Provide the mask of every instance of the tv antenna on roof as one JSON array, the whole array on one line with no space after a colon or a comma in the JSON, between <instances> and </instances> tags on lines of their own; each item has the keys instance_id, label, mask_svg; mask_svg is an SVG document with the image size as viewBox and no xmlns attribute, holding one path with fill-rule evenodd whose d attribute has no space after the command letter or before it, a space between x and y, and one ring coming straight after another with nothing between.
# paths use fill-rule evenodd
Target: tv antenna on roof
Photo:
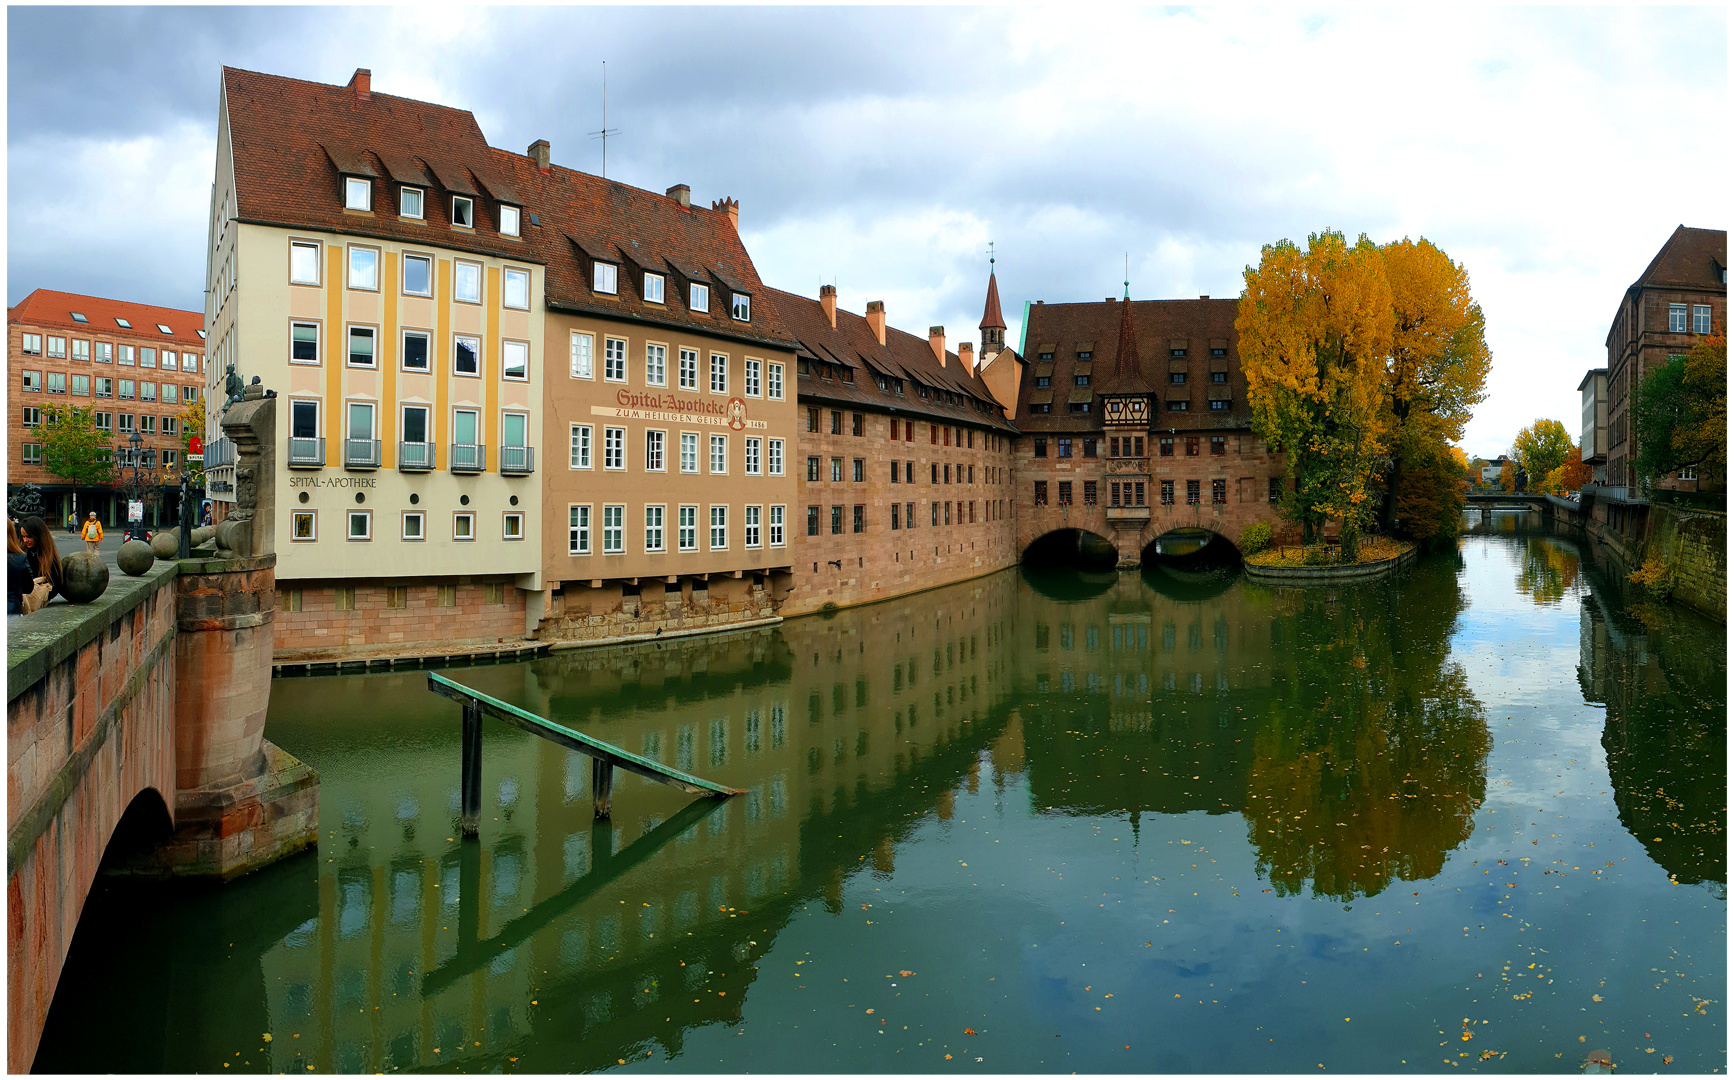
<instances>
[{"instance_id":1,"label":"tv antenna on roof","mask_svg":"<svg viewBox=\"0 0 1734 1080\"><path fill-rule=\"evenodd\" d=\"M589 133L592 139L600 138L602 142L602 167L601 176L606 180L606 151L607 141L610 136L619 134L619 128L611 129L607 126L606 113L606 61L602 61L602 130Z\"/></svg>"}]
</instances>

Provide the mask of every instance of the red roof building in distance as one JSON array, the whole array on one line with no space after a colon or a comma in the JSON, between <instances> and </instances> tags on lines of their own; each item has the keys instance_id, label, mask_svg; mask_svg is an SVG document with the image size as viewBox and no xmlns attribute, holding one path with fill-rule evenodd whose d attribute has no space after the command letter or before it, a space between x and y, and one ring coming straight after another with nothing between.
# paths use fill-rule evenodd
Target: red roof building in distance
<instances>
[{"instance_id":1,"label":"red roof building in distance","mask_svg":"<svg viewBox=\"0 0 1734 1080\"><path fill-rule=\"evenodd\" d=\"M8 311L8 355L11 413L8 429L8 496L14 496L25 483L38 485L47 521L63 525L67 516L96 511L106 526L122 524L126 506L118 480L133 473L132 436L137 434L139 475L153 496L146 500L145 526L153 527L174 511L172 501L160 498L164 490L178 487L184 449L181 414L203 395L205 347L202 313L38 288ZM54 409L90 409L96 425L115 446L116 484L73 483L44 466L46 425Z\"/></svg>"}]
</instances>

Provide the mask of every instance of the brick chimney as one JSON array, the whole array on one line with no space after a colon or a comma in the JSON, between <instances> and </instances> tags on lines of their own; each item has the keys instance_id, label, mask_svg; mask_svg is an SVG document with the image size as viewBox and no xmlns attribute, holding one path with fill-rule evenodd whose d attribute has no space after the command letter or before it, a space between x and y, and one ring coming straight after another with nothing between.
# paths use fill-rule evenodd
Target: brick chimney
<instances>
[{"instance_id":1,"label":"brick chimney","mask_svg":"<svg viewBox=\"0 0 1734 1080\"><path fill-rule=\"evenodd\" d=\"M549 141L545 140L538 140L530 145L526 154L534 161L537 168L544 173L549 172L551 163L551 147Z\"/></svg>"},{"instance_id":2,"label":"brick chimney","mask_svg":"<svg viewBox=\"0 0 1734 1080\"><path fill-rule=\"evenodd\" d=\"M683 207L690 207L690 187L685 184L677 184L667 189L665 194Z\"/></svg>"},{"instance_id":3,"label":"brick chimney","mask_svg":"<svg viewBox=\"0 0 1734 1080\"><path fill-rule=\"evenodd\" d=\"M961 368L967 372L973 372L975 368L973 342L964 341L959 344L958 353Z\"/></svg>"},{"instance_id":4,"label":"brick chimney","mask_svg":"<svg viewBox=\"0 0 1734 1080\"><path fill-rule=\"evenodd\" d=\"M869 301L866 306L866 318L876 337L878 344L882 346L886 345L886 318L883 300Z\"/></svg>"},{"instance_id":5,"label":"brick chimney","mask_svg":"<svg viewBox=\"0 0 1734 1080\"><path fill-rule=\"evenodd\" d=\"M930 346L942 368L946 366L947 360L945 338L945 328L941 326L930 326L929 331Z\"/></svg>"},{"instance_id":6,"label":"brick chimney","mask_svg":"<svg viewBox=\"0 0 1734 1080\"><path fill-rule=\"evenodd\" d=\"M836 316L837 294L835 285L821 285L820 292L820 304L832 329L836 329Z\"/></svg>"},{"instance_id":7,"label":"brick chimney","mask_svg":"<svg viewBox=\"0 0 1734 1080\"><path fill-rule=\"evenodd\" d=\"M727 213L733 227L738 231L739 205L738 201L729 196L719 200L714 200L712 206L713 210Z\"/></svg>"},{"instance_id":8,"label":"brick chimney","mask_svg":"<svg viewBox=\"0 0 1734 1080\"><path fill-rule=\"evenodd\" d=\"M357 99L363 101L371 100L371 69L357 68L348 86L354 93Z\"/></svg>"}]
</instances>

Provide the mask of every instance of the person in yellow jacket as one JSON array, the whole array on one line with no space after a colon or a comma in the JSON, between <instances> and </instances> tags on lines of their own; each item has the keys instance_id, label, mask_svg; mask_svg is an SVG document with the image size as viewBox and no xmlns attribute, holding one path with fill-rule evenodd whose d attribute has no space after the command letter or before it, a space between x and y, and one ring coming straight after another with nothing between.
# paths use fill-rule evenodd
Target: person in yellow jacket
<instances>
[{"instance_id":1,"label":"person in yellow jacket","mask_svg":"<svg viewBox=\"0 0 1734 1080\"><path fill-rule=\"evenodd\" d=\"M82 531L82 537L86 543L86 552L94 554L98 552L99 543L103 538L103 530L95 512L91 511L88 516Z\"/></svg>"}]
</instances>

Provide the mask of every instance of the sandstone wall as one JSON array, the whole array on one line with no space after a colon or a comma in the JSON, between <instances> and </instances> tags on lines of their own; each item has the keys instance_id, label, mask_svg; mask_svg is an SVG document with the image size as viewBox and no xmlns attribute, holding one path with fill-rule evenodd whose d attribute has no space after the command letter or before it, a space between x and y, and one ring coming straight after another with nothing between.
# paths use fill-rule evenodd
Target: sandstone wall
<instances>
[{"instance_id":1,"label":"sandstone wall","mask_svg":"<svg viewBox=\"0 0 1734 1080\"><path fill-rule=\"evenodd\" d=\"M1650 526L1645 556L1659 555L1668 565L1672 574L1672 599L1710 617L1725 621L1727 601L1726 548L1726 514L1682 509L1664 505L1651 505Z\"/></svg>"},{"instance_id":2,"label":"sandstone wall","mask_svg":"<svg viewBox=\"0 0 1734 1080\"><path fill-rule=\"evenodd\" d=\"M388 579L359 582L306 580L278 581L275 627L275 659L278 664L482 652L525 639L527 594L506 577L415 578L399 584ZM343 607L339 607L339 589L347 589Z\"/></svg>"}]
</instances>

